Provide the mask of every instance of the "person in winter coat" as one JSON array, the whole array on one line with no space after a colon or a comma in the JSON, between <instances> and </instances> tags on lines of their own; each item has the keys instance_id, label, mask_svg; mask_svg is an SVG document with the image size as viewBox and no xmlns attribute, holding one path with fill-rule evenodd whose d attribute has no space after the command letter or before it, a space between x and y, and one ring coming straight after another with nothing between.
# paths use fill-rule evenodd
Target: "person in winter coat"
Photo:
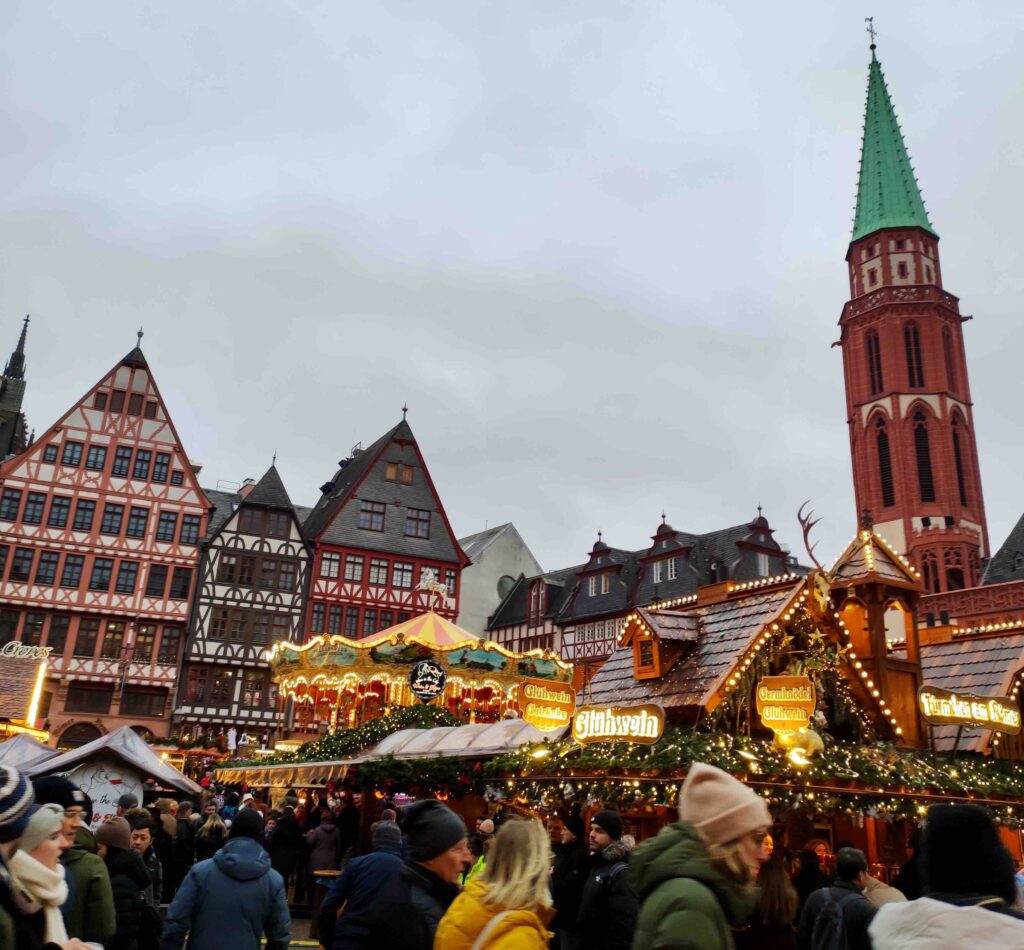
<instances>
[{"instance_id":1,"label":"person in winter coat","mask_svg":"<svg viewBox=\"0 0 1024 950\"><path fill-rule=\"evenodd\" d=\"M281 874L287 888L303 850L303 835L292 808L286 806L275 827L272 838L267 842L267 850L271 857L273 868Z\"/></svg>"},{"instance_id":2,"label":"person in winter coat","mask_svg":"<svg viewBox=\"0 0 1024 950\"><path fill-rule=\"evenodd\" d=\"M666 827L635 850L631 862L642 904L633 949L644 950L655 947L692 948L702 950L731 950L734 945L730 928L742 926L754 911L757 896L753 884L767 856L763 842L772 820L765 801L725 771L697 762L691 766L679 796L679 821Z\"/></svg>"},{"instance_id":3,"label":"person in winter coat","mask_svg":"<svg viewBox=\"0 0 1024 950\"><path fill-rule=\"evenodd\" d=\"M639 904L628 862L631 849L628 843L623 841L623 830L621 817L616 811L605 810L592 817L588 843L590 857L587 877L583 885L575 930L581 948L601 947L607 950L628 950L632 942L639 909Z\"/></svg>"},{"instance_id":4,"label":"person in winter coat","mask_svg":"<svg viewBox=\"0 0 1024 950\"><path fill-rule=\"evenodd\" d=\"M840 848L836 856L836 874L834 884L813 893L806 902L800 916L798 943L800 950L811 950L814 944L814 928L819 916L829 903L838 904L843 918L845 943L848 950L873 950L867 929L878 910L862 895L868 879L868 866L865 854L855 848Z\"/></svg>"},{"instance_id":5,"label":"person in winter coat","mask_svg":"<svg viewBox=\"0 0 1024 950\"><path fill-rule=\"evenodd\" d=\"M394 875L382 886L365 919L367 938L362 946L392 950L431 950L439 922L459 892L458 878L470 855L466 846L467 833L462 819L441 802L429 799L413 803L402 810L403 825L406 835L406 859Z\"/></svg>"},{"instance_id":6,"label":"person in winter coat","mask_svg":"<svg viewBox=\"0 0 1024 950\"><path fill-rule=\"evenodd\" d=\"M270 858L262 847L263 823L260 813L253 809L244 809L234 818L227 843L213 858L194 864L169 907L160 944L162 950L182 950L188 935L188 950L260 950L261 940L265 934L267 950L287 950L291 940L290 916L281 876L271 868Z\"/></svg>"},{"instance_id":7,"label":"person in winter coat","mask_svg":"<svg viewBox=\"0 0 1024 950\"><path fill-rule=\"evenodd\" d=\"M163 873L162 866L153 848L153 844L156 828L152 821L147 819L129 823L131 828L130 846L140 857L147 873L148 882L143 891L144 900L150 907L157 909L162 901L163 881Z\"/></svg>"},{"instance_id":8,"label":"person in winter coat","mask_svg":"<svg viewBox=\"0 0 1024 950\"><path fill-rule=\"evenodd\" d=\"M105 950L138 950L143 910L145 902L143 891L152 883L141 857L131 846L131 828L123 817L114 817L98 827L96 837L99 855L104 861L109 872L117 921L117 930L105 945Z\"/></svg>"},{"instance_id":9,"label":"person in winter coat","mask_svg":"<svg viewBox=\"0 0 1024 950\"><path fill-rule=\"evenodd\" d=\"M865 897L877 908L889 903L904 902L908 899L896 888L886 884L882 881L869 875L863 892Z\"/></svg>"},{"instance_id":10,"label":"person in winter coat","mask_svg":"<svg viewBox=\"0 0 1024 950\"><path fill-rule=\"evenodd\" d=\"M334 881L321 904L317 930L321 945L330 950L360 950L367 946L368 931L367 919L378 897L378 891L401 871L402 834L396 823L381 821L374 825L372 833L372 853L351 860L346 866L341 876ZM345 910L341 917L336 916L343 906Z\"/></svg>"},{"instance_id":11,"label":"person in winter coat","mask_svg":"<svg viewBox=\"0 0 1024 950\"><path fill-rule=\"evenodd\" d=\"M906 948L936 950L950 946L964 946L976 950L995 948L1024 947L1024 916L1011 906L1015 897L1014 864L987 813L977 805L933 805L927 813L918 856L922 887L926 896L912 902L888 904L879 910L870 927L870 936L874 950L902 950Z\"/></svg>"},{"instance_id":12,"label":"person in winter coat","mask_svg":"<svg viewBox=\"0 0 1024 950\"><path fill-rule=\"evenodd\" d=\"M757 880L759 894L756 907L748 926L734 936L737 950L797 950L797 937L793 922L797 909L798 897L780 858L776 857L762 864Z\"/></svg>"},{"instance_id":13,"label":"person in winter coat","mask_svg":"<svg viewBox=\"0 0 1024 950\"><path fill-rule=\"evenodd\" d=\"M228 838L228 828L215 810L207 818L196 834L195 845L197 862L209 859L224 845Z\"/></svg>"},{"instance_id":14,"label":"person in winter coat","mask_svg":"<svg viewBox=\"0 0 1024 950\"><path fill-rule=\"evenodd\" d=\"M481 877L472 881L450 906L439 924L434 941L434 950L547 950L549 939L553 936L545 925L554 917L548 883L551 867L551 853L548 833L538 820L512 820L504 824L496 835Z\"/></svg>"},{"instance_id":15,"label":"person in winter coat","mask_svg":"<svg viewBox=\"0 0 1024 950\"><path fill-rule=\"evenodd\" d=\"M815 851L805 848L799 852L797 859L798 868L792 879L793 884L798 894L799 903L795 920L799 921L799 916L809 897L817 891L830 885L831 881L822 869L819 855Z\"/></svg>"},{"instance_id":16,"label":"person in winter coat","mask_svg":"<svg viewBox=\"0 0 1024 950\"><path fill-rule=\"evenodd\" d=\"M44 776L32 780L36 804L56 804L62 808L64 817L62 830L70 846L61 855L61 862L65 869L69 895L67 902L62 909L67 933L84 941L102 944L116 931L116 921L109 877L104 862L93 852L94 841L84 847L75 842L86 812L87 798L77 786L61 776Z\"/></svg>"},{"instance_id":17,"label":"person in winter coat","mask_svg":"<svg viewBox=\"0 0 1024 950\"><path fill-rule=\"evenodd\" d=\"M60 855L71 845L62 830L64 817L61 807L55 804L33 805L29 813L29 821L22 835L19 848L11 857L9 867L14 882L16 898L20 898L25 912L29 915L32 928L41 942L61 944L68 940L61 908L68 894L64 868L60 862Z\"/></svg>"},{"instance_id":18,"label":"person in winter coat","mask_svg":"<svg viewBox=\"0 0 1024 950\"><path fill-rule=\"evenodd\" d=\"M340 846L340 833L334 817L330 812L326 812L319 826L306 833L305 837L308 849L307 865L310 878L315 871L328 870L337 870L340 864L341 853Z\"/></svg>"},{"instance_id":19,"label":"person in winter coat","mask_svg":"<svg viewBox=\"0 0 1024 950\"><path fill-rule=\"evenodd\" d=\"M576 935L576 925L583 888L588 876L590 855L583 820L578 816L574 815L565 819L560 828L560 842L555 847L555 859L551 879L551 892L556 915L550 925L557 936L560 950L574 950Z\"/></svg>"}]
</instances>

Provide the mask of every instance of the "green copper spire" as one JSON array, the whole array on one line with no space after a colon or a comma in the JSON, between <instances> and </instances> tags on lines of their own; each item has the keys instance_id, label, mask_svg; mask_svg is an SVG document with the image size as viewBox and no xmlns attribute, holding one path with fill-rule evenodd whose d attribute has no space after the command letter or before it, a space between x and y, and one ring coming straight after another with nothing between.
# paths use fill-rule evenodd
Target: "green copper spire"
<instances>
[{"instance_id":1,"label":"green copper spire","mask_svg":"<svg viewBox=\"0 0 1024 950\"><path fill-rule=\"evenodd\" d=\"M883 228L918 226L936 236L928 218L879 63L872 44L872 57L870 65L856 212L851 242Z\"/></svg>"}]
</instances>

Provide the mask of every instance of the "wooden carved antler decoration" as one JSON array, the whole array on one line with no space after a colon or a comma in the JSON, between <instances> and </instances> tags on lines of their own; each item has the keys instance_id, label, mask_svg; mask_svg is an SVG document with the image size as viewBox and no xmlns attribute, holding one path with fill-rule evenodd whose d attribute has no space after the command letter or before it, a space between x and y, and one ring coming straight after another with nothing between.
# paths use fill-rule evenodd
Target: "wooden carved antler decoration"
<instances>
[{"instance_id":1,"label":"wooden carved antler decoration","mask_svg":"<svg viewBox=\"0 0 1024 950\"><path fill-rule=\"evenodd\" d=\"M810 559L819 570L824 571L823 567L816 557L814 551L818 542L810 545L810 531L822 520L819 518L815 519L813 510L809 510L804 516L804 508L810 504L809 499L802 504L798 510L798 520L802 528L805 549Z\"/></svg>"}]
</instances>

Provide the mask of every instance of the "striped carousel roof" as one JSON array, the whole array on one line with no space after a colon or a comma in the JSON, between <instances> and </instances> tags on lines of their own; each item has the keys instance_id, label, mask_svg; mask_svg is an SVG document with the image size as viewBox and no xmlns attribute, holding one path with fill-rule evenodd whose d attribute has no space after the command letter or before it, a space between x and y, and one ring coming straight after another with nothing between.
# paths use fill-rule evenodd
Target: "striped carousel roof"
<instances>
[{"instance_id":1,"label":"striped carousel roof","mask_svg":"<svg viewBox=\"0 0 1024 950\"><path fill-rule=\"evenodd\" d=\"M470 633L433 612L433 610L397 624L359 641L359 646L370 646L390 640L400 634L406 642L413 641L433 649L446 649L479 643L480 637Z\"/></svg>"}]
</instances>

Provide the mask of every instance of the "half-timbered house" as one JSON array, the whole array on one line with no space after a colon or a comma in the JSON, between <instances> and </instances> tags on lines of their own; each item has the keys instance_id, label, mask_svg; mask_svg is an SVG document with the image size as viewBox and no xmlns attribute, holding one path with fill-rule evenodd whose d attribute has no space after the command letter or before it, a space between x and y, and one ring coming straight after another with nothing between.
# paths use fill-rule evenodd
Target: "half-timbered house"
<instances>
[{"instance_id":1,"label":"half-timbered house","mask_svg":"<svg viewBox=\"0 0 1024 950\"><path fill-rule=\"evenodd\" d=\"M300 518L274 464L257 483L247 482L238 493L206 490L214 506L209 533L203 544L203 554L174 712L176 730L216 733L233 725L258 740L265 732L273 736L281 723L275 686L264 653L271 644L284 639L296 642L302 638L304 598L308 581L309 549L301 533Z\"/></svg>"},{"instance_id":2,"label":"half-timbered house","mask_svg":"<svg viewBox=\"0 0 1024 950\"><path fill-rule=\"evenodd\" d=\"M0 643L14 640L52 648L40 715L61 747L81 744L123 724L165 736L197 564L210 506L180 441L141 349L137 345L30 447L0 464Z\"/></svg>"},{"instance_id":3,"label":"half-timbered house","mask_svg":"<svg viewBox=\"0 0 1024 950\"><path fill-rule=\"evenodd\" d=\"M363 638L431 608L453 623L458 615L461 570L469 561L459 546L408 422L404 419L366 449L356 449L342 462L333 477L321 487L322 496L304 524L304 533L313 546L313 561L306 634L341 633L352 638ZM446 602L439 605L437 595L417 587L431 576L449 589Z\"/></svg>"}]
</instances>

